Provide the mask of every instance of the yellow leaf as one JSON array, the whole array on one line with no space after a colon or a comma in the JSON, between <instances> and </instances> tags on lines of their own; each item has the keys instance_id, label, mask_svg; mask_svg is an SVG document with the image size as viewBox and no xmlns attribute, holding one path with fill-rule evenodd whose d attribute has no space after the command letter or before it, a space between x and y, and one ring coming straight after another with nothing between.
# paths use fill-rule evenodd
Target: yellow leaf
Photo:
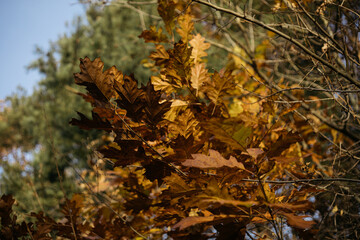
<instances>
[{"instance_id":1,"label":"yellow leaf","mask_svg":"<svg viewBox=\"0 0 360 240\"><path fill-rule=\"evenodd\" d=\"M155 76L151 76L151 82L154 86L154 88L157 92L158 90L166 92L168 94L169 94L176 91L175 90L173 87L173 85L159 77Z\"/></svg>"},{"instance_id":2,"label":"yellow leaf","mask_svg":"<svg viewBox=\"0 0 360 240\"><path fill-rule=\"evenodd\" d=\"M192 21L192 17L188 14L184 14L186 15L181 15L178 19L178 21L180 28L177 28L176 30L181 37L183 42L188 42L189 38L192 36L191 33L193 31L194 27L194 23Z\"/></svg>"},{"instance_id":3,"label":"yellow leaf","mask_svg":"<svg viewBox=\"0 0 360 240\"><path fill-rule=\"evenodd\" d=\"M189 103L186 101L184 101L177 99L173 101L170 107L170 110L164 114L164 119L166 119L173 122L177 117L181 111L184 111L187 107Z\"/></svg>"}]
</instances>

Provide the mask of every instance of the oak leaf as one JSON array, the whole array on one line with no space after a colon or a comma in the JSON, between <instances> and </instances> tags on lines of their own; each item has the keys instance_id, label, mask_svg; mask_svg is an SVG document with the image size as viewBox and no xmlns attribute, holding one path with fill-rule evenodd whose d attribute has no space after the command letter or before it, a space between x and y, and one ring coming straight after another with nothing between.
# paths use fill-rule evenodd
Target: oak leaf
<instances>
[{"instance_id":1,"label":"oak leaf","mask_svg":"<svg viewBox=\"0 0 360 240\"><path fill-rule=\"evenodd\" d=\"M205 168L216 168L227 167L234 168L245 169L243 163L239 162L232 156L227 160L217 151L210 149L209 152L209 156L202 154L192 154L193 159L188 159L184 162L181 164L188 167Z\"/></svg>"},{"instance_id":2,"label":"oak leaf","mask_svg":"<svg viewBox=\"0 0 360 240\"><path fill-rule=\"evenodd\" d=\"M203 85L204 83L209 81L210 79L209 75L204 63L195 63L195 64L191 69L191 85L196 91L196 96L198 96L199 90Z\"/></svg>"},{"instance_id":3,"label":"oak leaf","mask_svg":"<svg viewBox=\"0 0 360 240\"><path fill-rule=\"evenodd\" d=\"M210 100L214 103L214 107L213 112L214 112L216 107L223 104L223 97L231 90L236 86L234 82L234 78L229 71L224 71L226 72L215 72L211 79L211 81L207 82L205 86L204 87L204 91Z\"/></svg>"},{"instance_id":4,"label":"oak leaf","mask_svg":"<svg viewBox=\"0 0 360 240\"><path fill-rule=\"evenodd\" d=\"M165 48L163 45L156 45L156 51L151 53L149 57L150 59L154 60L156 65L159 66L168 61L170 57Z\"/></svg>"},{"instance_id":5,"label":"oak leaf","mask_svg":"<svg viewBox=\"0 0 360 240\"><path fill-rule=\"evenodd\" d=\"M315 224L316 224L313 220L307 221L303 219L312 216L301 215L303 216L297 216L292 213L279 212L278 214L285 216L289 225L300 229L306 229L310 228Z\"/></svg>"},{"instance_id":6,"label":"oak leaf","mask_svg":"<svg viewBox=\"0 0 360 240\"><path fill-rule=\"evenodd\" d=\"M117 98L118 95L114 89L114 84L118 83L122 83L123 74L119 71L114 66L104 72L103 71L104 63L97 57L93 62L87 57L83 58L85 59L80 59L80 66L81 72L74 74L75 79L75 83L81 85L85 85L90 93L92 95L96 98L99 98L96 88L97 87L103 95L109 100L112 98Z\"/></svg>"},{"instance_id":7,"label":"oak leaf","mask_svg":"<svg viewBox=\"0 0 360 240\"><path fill-rule=\"evenodd\" d=\"M244 125L240 119L234 118L227 119L222 121L214 118L209 121L201 123L202 127L208 132L214 135L214 137L224 143L229 145L232 149L237 150L246 151L246 147L248 144L248 140L251 136L252 132L251 128Z\"/></svg>"},{"instance_id":8,"label":"oak leaf","mask_svg":"<svg viewBox=\"0 0 360 240\"><path fill-rule=\"evenodd\" d=\"M207 56L207 52L206 54L205 49L206 51L209 47L210 49L211 44L209 43L205 43L205 38L203 37L199 34L197 34L197 35L193 37L193 39L189 42L192 47L193 47L192 51L192 55L191 55L194 60L195 63L203 61L200 59Z\"/></svg>"},{"instance_id":9,"label":"oak leaf","mask_svg":"<svg viewBox=\"0 0 360 240\"><path fill-rule=\"evenodd\" d=\"M211 222L214 221L215 217L213 216L202 217L196 216L192 216L194 217L188 217L183 219L172 227L177 228L179 228L180 231L191 226L198 224L207 222Z\"/></svg>"},{"instance_id":10,"label":"oak leaf","mask_svg":"<svg viewBox=\"0 0 360 240\"><path fill-rule=\"evenodd\" d=\"M183 15L179 16L178 20L178 24L181 27L176 29L177 33L180 35L183 42L188 42L189 38L191 37L191 33L194 29L194 24L192 21L192 16L188 14Z\"/></svg>"},{"instance_id":11,"label":"oak leaf","mask_svg":"<svg viewBox=\"0 0 360 240\"><path fill-rule=\"evenodd\" d=\"M151 82L154 86L154 88L157 92L159 90L165 92L166 94L170 94L174 92L175 92L175 90L174 85L168 82L165 78L165 76L160 75L160 77L158 76L151 76Z\"/></svg>"},{"instance_id":12,"label":"oak leaf","mask_svg":"<svg viewBox=\"0 0 360 240\"><path fill-rule=\"evenodd\" d=\"M163 20L165 24L165 27L168 33L172 35L172 31L175 25L174 21L175 19L175 10L176 4L171 0L158 0L158 7L157 9L159 14Z\"/></svg>"},{"instance_id":13,"label":"oak leaf","mask_svg":"<svg viewBox=\"0 0 360 240\"><path fill-rule=\"evenodd\" d=\"M162 33L162 28L160 27L157 31L156 26L150 26L150 30L144 30L139 37L140 38L144 38L145 42L157 43L164 42L168 42L168 39L166 35Z\"/></svg>"},{"instance_id":14,"label":"oak leaf","mask_svg":"<svg viewBox=\"0 0 360 240\"><path fill-rule=\"evenodd\" d=\"M199 123L190 109L187 109L177 117L174 122L171 122L168 126L168 130L171 134L176 135L180 134L186 138L190 138L188 137L192 135L195 137L198 136L200 132L198 127Z\"/></svg>"},{"instance_id":15,"label":"oak leaf","mask_svg":"<svg viewBox=\"0 0 360 240\"><path fill-rule=\"evenodd\" d=\"M189 104L189 102L178 99L174 99L176 100L172 101L170 108L171 109L167 111L164 116L164 119L166 119L170 121L175 121L180 112L185 111L187 107Z\"/></svg>"}]
</instances>

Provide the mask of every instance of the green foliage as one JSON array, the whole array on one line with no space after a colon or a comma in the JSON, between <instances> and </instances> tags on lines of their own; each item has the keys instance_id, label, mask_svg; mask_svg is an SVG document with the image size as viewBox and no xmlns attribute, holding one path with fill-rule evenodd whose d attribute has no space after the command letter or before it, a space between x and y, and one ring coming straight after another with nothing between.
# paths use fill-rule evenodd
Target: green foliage
<instances>
[{"instance_id":1,"label":"green foliage","mask_svg":"<svg viewBox=\"0 0 360 240\"><path fill-rule=\"evenodd\" d=\"M73 72L77 71L79 57L85 55L93 57L104 56L105 67L108 67L113 64L120 66L127 72L135 72L136 76L146 83L149 70L143 67L139 62L147 56L148 51L142 40L137 37L141 31L139 17L132 12L115 5L101 9L95 6L89 8L86 14L86 19L80 18L75 19L70 33L64 35L51 45L48 51L37 48L38 59L29 65L29 69L37 70L44 76L32 94L28 95L22 90L6 99L4 111L0 113L0 150L3 168L1 188L1 192L14 194L23 211L38 210L52 211L57 202L63 197L60 186L56 163L60 174L65 177L62 179L66 195L74 192L76 187L73 183L76 175L71 167L75 165L79 169L86 168L90 159L89 154L101 139L98 131L85 131L68 125L69 120L74 116L74 111L80 111L88 115L90 108L81 97L73 93L77 88L73 82ZM18 152L27 156L28 161L23 162L28 171L24 174L18 167ZM25 191L31 181L34 185L33 191ZM143 49L140 53L137 49Z\"/></svg>"}]
</instances>

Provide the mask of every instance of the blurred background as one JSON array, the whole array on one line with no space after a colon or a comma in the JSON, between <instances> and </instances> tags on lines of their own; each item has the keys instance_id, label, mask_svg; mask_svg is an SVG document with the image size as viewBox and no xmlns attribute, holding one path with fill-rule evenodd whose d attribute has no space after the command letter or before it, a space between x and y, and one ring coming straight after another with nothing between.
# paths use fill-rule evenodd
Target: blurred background
<instances>
[{"instance_id":1,"label":"blurred background","mask_svg":"<svg viewBox=\"0 0 360 240\"><path fill-rule=\"evenodd\" d=\"M76 111L90 113L91 106L73 91L84 91L74 84L73 73L79 72L79 58L89 57L93 59L100 56L106 68L115 65L127 74L134 72L139 81L146 82L150 72L140 64L141 60L147 57L149 52L143 40L137 37L143 29L138 15L119 5L106 6L102 2L94 4L90 1L64 0L0 1L0 27L2 34L0 41L1 62L0 71L0 194L12 194L17 201L16 212L25 213L42 211L56 217L58 202L67 194L77 192L75 168L80 172L91 164L91 158L89 154L101 140L100 133L93 131L84 131L67 124L76 115ZM137 49L144 49L139 53ZM61 175L62 181L58 181Z\"/></svg>"}]
</instances>

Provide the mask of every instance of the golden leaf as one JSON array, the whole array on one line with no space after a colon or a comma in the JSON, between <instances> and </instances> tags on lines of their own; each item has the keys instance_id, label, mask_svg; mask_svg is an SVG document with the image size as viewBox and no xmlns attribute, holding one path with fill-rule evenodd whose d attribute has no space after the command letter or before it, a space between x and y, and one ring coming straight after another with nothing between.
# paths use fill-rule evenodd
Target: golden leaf
<instances>
[{"instance_id":1,"label":"golden leaf","mask_svg":"<svg viewBox=\"0 0 360 240\"><path fill-rule=\"evenodd\" d=\"M183 15L178 18L178 22L180 27L176 29L177 33L180 35L183 42L188 42L190 37L192 36L191 33L193 31L194 27L194 23L192 21L192 17L188 14L184 14L186 15Z\"/></svg>"},{"instance_id":2,"label":"golden leaf","mask_svg":"<svg viewBox=\"0 0 360 240\"><path fill-rule=\"evenodd\" d=\"M196 119L194 115L191 111L190 109L186 109L182 114L178 115L178 116L173 123L172 121L168 126L168 132L174 135L178 135L179 134L187 138L192 134L195 138L198 134L199 136L199 131L198 127L199 123Z\"/></svg>"},{"instance_id":3,"label":"golden leaf","mask_svg":"<svg viewBox=\"0 0 360 240\"><path fill-rule=\"evenodd\" d=\"M173 101L170 107L170 109L169 111L165 113L164 118L172 122L175 121L175 120L181 111L185 111L189 103L186 101L184 101L177 99Z\"/></svg>"},{"instance_id":4,"label":"golden leaf","mask_svg":"<svg viewBox=\"0 0 360 240\"><path fill-rule=\"evenodd\" d=\"M193 58L195 63L200 62L202 57L206 57L207 55L208 54L204 51L207 50L209 47L210 49L211 44L209 43L205 43L205 38L203 37L199 34L198 34L189 42L192 47L193 47L192 52L192 58Z\"/></svg>"},{"instance_id":5,"label":"golden leaf","mask_svg":"<svg viewBox=\"0 0 360 240\"><path fill-rule=\"evenodd\" d=\"M151 53L149 57L150 59L154 60L156 65L158 66L162 64L168 60L169 60L170 57L165 48L163 45L156 45L156 51Z\"/></svg>"},{"instance_id":6,"label":"golden leaf","mask_svg":"<svg viewBox=\"0 0 360 240\"><path fill-rule=\"evenodd\" d=\"M195 64L191 69L191 77L190 82L191 80L191 85L196 91L196 96L198 96L199 90L200 88L203 84L204 83L210 80L210 78L208 74L208 70L205 68L205 64L203 63L195 63Z\"/></svg>"},{"instance_id":7,"label":"golden leaf","mask_svg":"<svg viewBox=\"0 0 360 240\"><path fill-rule=\"evenodd\" d=\"M155 90L158 91L158 90L163 91L168 94L175 92L173 85L168 82L157 76L151 76L151 82L153 85Z\"/></svg>"}]
</instances>

